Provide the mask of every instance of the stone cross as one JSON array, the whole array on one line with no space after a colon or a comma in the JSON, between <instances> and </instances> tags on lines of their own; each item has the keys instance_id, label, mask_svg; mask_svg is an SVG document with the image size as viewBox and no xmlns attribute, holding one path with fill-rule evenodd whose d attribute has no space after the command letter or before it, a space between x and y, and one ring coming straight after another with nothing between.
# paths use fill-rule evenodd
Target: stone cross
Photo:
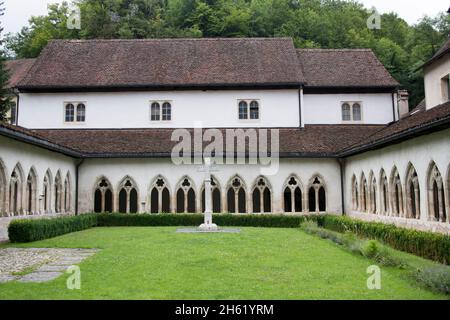
<instances>
[{"instance_id":1,"label":"stone cross","mask_svg":"<svg viewBox=\"0 0 450 320\"><path fill-rule=\"evenodd\" d=\"M218 229L217 225L212 223L212 197L211 176L211 172L218 171L212 167L211 158L204 158L204 166L198 171L204 172L205 196L205 203L204 222L199 228L200 230L209 231L214 231Z\"/></svg>"}]
</instances>

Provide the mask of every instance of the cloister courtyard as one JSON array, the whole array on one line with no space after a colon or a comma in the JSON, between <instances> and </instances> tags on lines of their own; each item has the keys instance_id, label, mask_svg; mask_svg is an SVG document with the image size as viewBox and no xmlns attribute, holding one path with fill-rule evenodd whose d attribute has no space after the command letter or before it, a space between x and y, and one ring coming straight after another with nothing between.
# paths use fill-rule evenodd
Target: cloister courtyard
<instances>
[{"instance_id":1,"label":"cloister courtyard","mask_svg":"<svg viewBox=\"0 0 450 320\"><path fill-rule=\"evenodd\" d=\"M438 265L437 263L391 249L392 254L408 262L409 268L381 267L381 289L369 290L366 282L370 275L366 269L375 263L367 258L348 251L332 242L309 234L298 228L240 228L240 233L176 233L177 227L98 227L45 240L21 244L4 243L0 245L0 252L8 248L61 248L95 249L79 263L81 289L68 289L67 281L71 274L65 273L53 280L45 282L30 282L12 281L0 283L0 299L277 299L445 299L449 297L432 291L413 280L410 275L411 269ZM37 265L15 273L16 276L23 276L34 271Z\"/></svg>"}]
</instances>

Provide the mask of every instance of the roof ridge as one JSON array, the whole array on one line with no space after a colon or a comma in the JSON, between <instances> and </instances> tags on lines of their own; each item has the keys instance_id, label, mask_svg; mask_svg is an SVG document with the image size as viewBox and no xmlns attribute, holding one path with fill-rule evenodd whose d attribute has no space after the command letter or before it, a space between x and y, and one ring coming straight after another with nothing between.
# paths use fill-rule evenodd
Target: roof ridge
<instances>
[{"instance_id":1,"label":"roof ridge","mask_svg":"<svg viewBox=\"0 0 450 320\"><path fill-rule=\"evenodd\" d=\"M355 49L349 48L335 48L337 49L329 48L298 48L295 50L300 51L331 51L335 52L340 51L354 51L369 52L373 52L373 50L369 48L353 48Z\"/></svg>"},{"instance_id":2,"label":"roof ridge","mask_svg":"<svg viewBox=\"0 0 450 320\"><path fill-rule=\"evenodd\" d=\"M288 37L241 37L219 37L215 38L157 38L135 39L53 39L49 42L69 42L76 43L99 42L165 42L188 41L250 41L254 40L263 41L292 40L292 38Z\"/></svg>"}]
</instances>

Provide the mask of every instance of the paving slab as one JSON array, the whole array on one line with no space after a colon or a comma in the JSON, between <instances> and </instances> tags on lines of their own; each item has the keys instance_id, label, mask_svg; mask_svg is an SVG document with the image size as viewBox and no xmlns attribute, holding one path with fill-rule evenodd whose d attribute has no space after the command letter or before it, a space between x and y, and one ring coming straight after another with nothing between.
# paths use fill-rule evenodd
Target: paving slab
<instances>
[{"instance_id":1,"label":"paving slab","mask_svg":"<svg viewBox=\"0 0 450 320\"><path fill-rule=\"evenodd\" d=\"M34 272L24 276L17 281L22 282L38 282L36 283L43 282L47 282L55 279L62 275L62 273L60 272Z\"/></svg>"}]
</instances>

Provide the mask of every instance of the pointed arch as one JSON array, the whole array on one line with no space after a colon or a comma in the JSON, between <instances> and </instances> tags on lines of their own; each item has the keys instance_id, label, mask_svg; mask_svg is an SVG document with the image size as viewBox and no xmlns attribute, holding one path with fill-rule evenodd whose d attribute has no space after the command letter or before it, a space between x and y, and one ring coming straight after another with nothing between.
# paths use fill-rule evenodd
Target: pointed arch
<instances>
[{"instance_id":1,"label":"pointed arch","mask_svg":"<svg viewBox=\"0 0 450 320\"><path fill-rule=\"evenodd\" d=\"M403 215L404 212L403 207L403 194L402 189L403 191L400 175L396 166L394 166L391 172L390 181L389 186L390 184L390 196L391 210L392 208L391 214L398 217Z\"/></svg>"},{"instance_id":2,"label":"pointed arch","mask_svg":"<svg viewBox=\"0 0 450 320\"><path fill-rule=\"evenodd\" d=\"M52 209L51 208L51 202L52 196L51 198L51 193L53 182L53 177L50 169L47 169L43 182L43 189L41 197L42 197L42 206L41 210L45 213L50 213Z\"/></svg>"},{"instance_id":3,"label":"pointed arch","mask_svg":"<svg viewBox=\"0 0 450 320\"><path fill-rule=\"evenodd\" d=\"M63 187L63 183L61 173L59 169L55 177L54 186L54 205L55 213L61 213L62 211L62 207Z\"/></svg>"},{"instance_id":4,"label":"pointed arch","mask_svg":"<svg viewBox=\"0 0 450 320\"><path fill-rule=\"evenodd\" d=\"M266 177L261 175L256 178L253 184L252 191L252 213L268 213L272 212L272 189L271 185L269 181Z\"/></svg>"},{"instance_id":5,"label":"pointed arch","mask_svg":"<svg viewBox=\"0 0 450 320\"><path fill-rule=\"evenodd\" d=\"M6 207L7 203L7 185L6 172L6 168L1 158L0 159L0 217L6 215L7 209Z\"/></svg>"},{"instance_id":6,"label":"pointed arch","mask_svg":"<svg viewBox=\"0 0 450 320\"><path fill-rule=\"evenodd\" d=\"M377 198L377 188L378 190L377 184L376 177L373 171L371 170L369 174L369 187L368 191L369 205L369 212L375 214L378 212L378 207L379 209Z\"/></svg>"},{"instance_id":7,"label":"pointed arch","mask_svg":"<svg viewBox=\"0 0 450 320\"><path fill-rule=\"evenodd\" d=\"M9 186L9 210L10 215L15 216L21 215L23 211L23 195L24 173L21 164L17 163L13 170L11 174Z\"/></svg>"},{"instance_id":8,"label":"pointed arch","mask_svg":"<svg viewBox=\"0 0 450 320\"><path fill-rule=\"evenodd\" d=\"M134 213L138 213L138 189L137 184L133 178L127 175L120 181L117 187L118 193L116 197L117 201L116 206L118 209L119 213L127 213L125 214Z\"/></svg>"},{"instance_id":9,"label":"pointed arch","mask_svg":"<svg viewBox=\"0 0 450 320\"><path fill-rule=\"evenodd\" d=\"M414 166L411 162L409 162L407 168L405 179L405 186L406 208L406 218L420 219L420 188L418 176Z\"/></svg>"},{"instance_id":10,"label":"pointed arch","mask_svg":"<svg viewBox=\"0 0 450 320\"><path fill-rule=\"evenodd\" d=\"M384 169L382 168L380 171L379 187L380 193L380 214L384 215L388 215L389 209L389 186L387 177Z\"/></svg>"},{"instance_id":11,"label":"pointed arch","mask_svg":"<svg viewBox=\"0 0 450 320\"><path fill-rule=\"evenodd\" d=\"M357 210L359 210L359 193L358 182L355 174L354 173L351 180L352 192L352 209L356 211Z\"/></svg>"},{"instance_id":12,"label":"pointed arch","mask_svg":"<svg viewBox=\"0 0 450 320\"><path fill-rule=\"evenodd\" d=\"M291 174L286 180L283 186L283 204L284 204L283 208L285 213L296 213L305 211L304 191L304 187L302 182L299 177L295 174Z\"/></svg>"},{"instance_id":13,"label":"pointed arch","mask_svg":"<svg viewBox=\"0 0 450 320\"><path fill-rule=\"evenodd\" d=\"M222 211L222 194L219 180L213 175L211 175L211 181L212 201L212 205L213 213L221 213ZM205 185L204 183L202 184L201 195L202 195L201 202L201 206L202 212L205 212Z\"/></svg>"},{"instance_id":14,"label":"pointed arch","mask_svg":"<svg viewBox=\"0 0 450 320\"><path fill-rule=\"evenodd\" d=\"M108 212L109 213L113 212L113 190L112 185L106 177L102 176L96 182L94 188L94 213L104 213Z\"/></svg>"},{"instance_id":15,"label":"pointed arch","mask_svg":"<svg viewBox=\"0 0 450 320\"><path fill-rule=\"evenodd\" d=\"M149 196L149 204L150 202L149 208L151 213L171 213L171 201L170 190L171 190L166 178L161 175L157 175L152 181L150 185Z\"/></svg>"},{"instance_id":16,"label":"pointed arch","mask_svg":"<svg viewBox=\"0 0 450 320\"><path fill-rule=\"evenodd\" d=\"M64 183L64 187L63 204L64 212L71 212L71 196L72 186L70 172L68 171L65 178Z\"/></svg>"},{"instance_id":17,"label":"pointed arch","mask_svg":"<svg viewBox=\"0 0 450 320\"><path fill-rule=\"evenodd\" d=\"M368 212L368 186L366 177L364 173L364 172L361 173L360 182L360 198L361 196L360 203L360 211L364 212Z\"/></svg>"},{"instance_id":18,"label":"pointed arch","mask_svg":"<svg viewBox=\"0 0 450 320\"><path fill-rule=\"evenodd\" d=\"M308 189L308 208L309 212L314 212L318 213L321 212L325 212L327 207L326 186L323 178L320 174L316 174L309 180Z\"/></svg>"},{"instance_id":19,"label":"pointed arch","mask_svg":"<svg viewBox=\"0 0 450 320\"><path fill-rule=\"evenodd\" d=\"M32 215L37 213L38 209L37 183L38 180L35 168L32 166L28 174L26 182L25 191L25 210L27 214Z\"/></svg>"},{"instance_id":20,"label":"pointed arch","mask_svg":"<svg viewBox=\"0 0 450 320\"><path fill-rule=\"evenodd\" d=\"M247 213L247 201L246 192L247 188L244 180L240 176L236 174L228 181L227 186L227 211L231 213Z\"/></svg>"},{"instance_id":21,"label":"pointed arch","mask_svg":"<svg viewBox=\"0 0 450 320\"><path fill-rule=\"evenodd\" d=\"M428 196L429 214L429 219L432 221L444 222L448 222L448 216L447 211L445 207L445 195L443 177L442 179L441 172L433 160L429 166L427 177Z\"/></svg>"},{"instance_id":22,"label":"pointed arch","mask_svg":"<svg viewBox=\"0 0 450 320\"><path fill-rule=\"evenodd\" d=\"M195 186L192 180L189 176L185 175L178 183L176 189L176 213L196 213L196 201Z\"/></svg>"}]
</instances>

